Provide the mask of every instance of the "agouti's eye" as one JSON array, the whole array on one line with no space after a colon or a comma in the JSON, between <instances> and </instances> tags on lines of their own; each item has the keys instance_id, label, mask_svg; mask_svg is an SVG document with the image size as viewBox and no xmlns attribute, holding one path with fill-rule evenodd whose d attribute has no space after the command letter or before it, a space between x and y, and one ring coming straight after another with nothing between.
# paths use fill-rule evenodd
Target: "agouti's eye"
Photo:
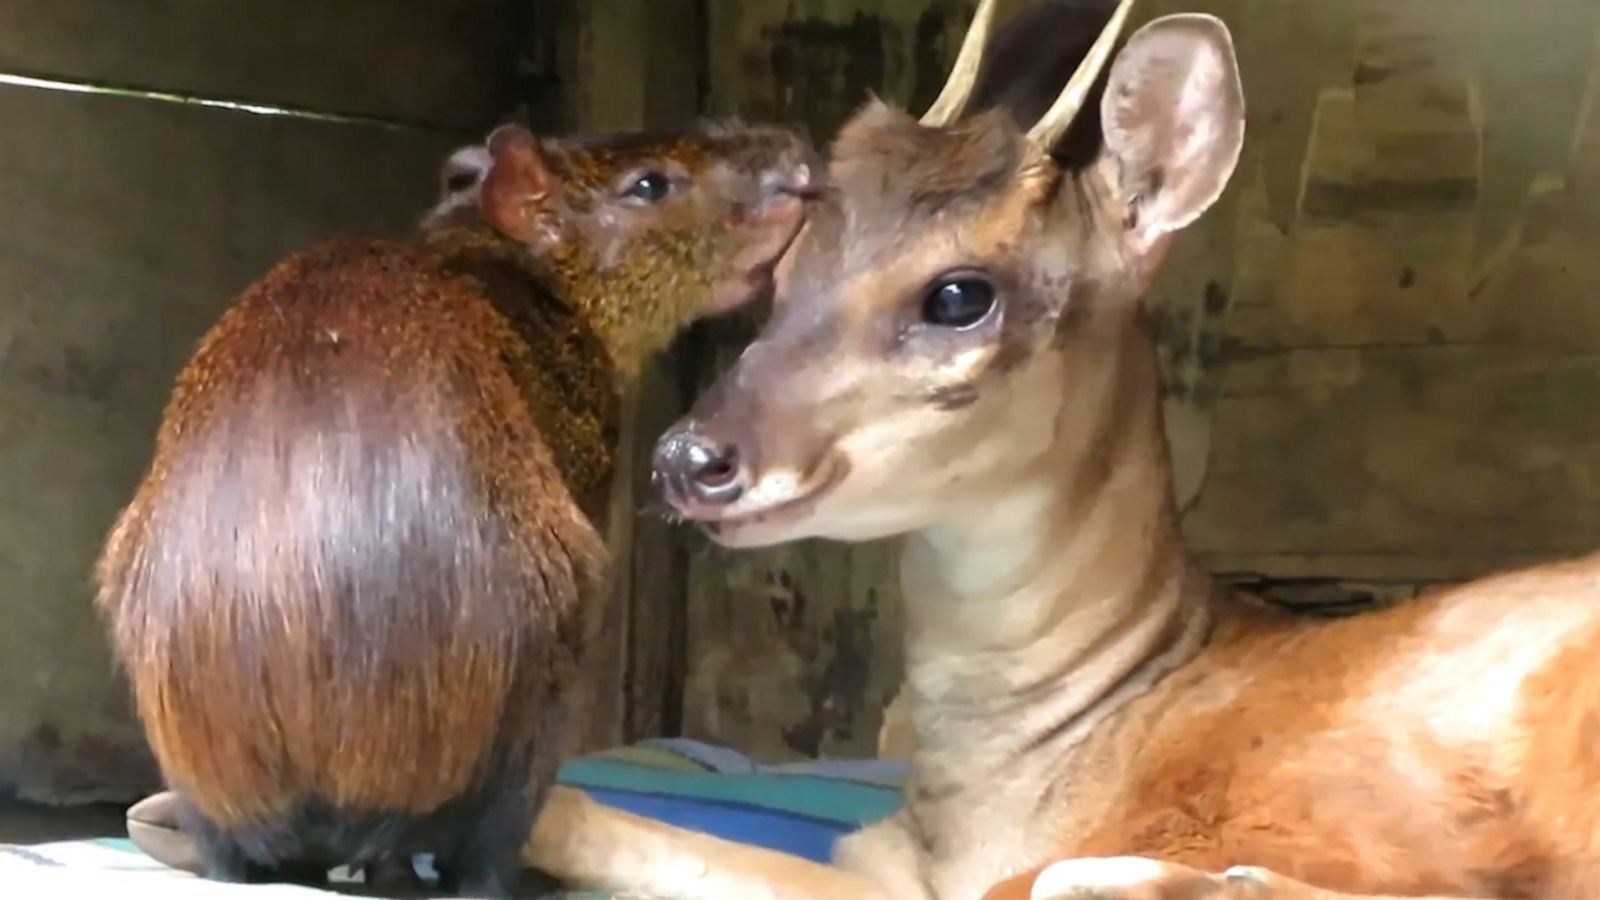
<instances>
[{"instance_id":1,"label":"agouti's eye","mask_svg":"<svg viewBox=\"0 0 1600 900\"><path fill-rule=\"evenodd\" d=\"M644 203L653 204L662 201L670 192L671 182L667 176L658 172L647 172L639 175L628 182L622 193L624 197Z\"/></svg>"},{"instance_id":2,"label":"agouti's eye","mask_svg":"<svg viewBox=\"0 0 1600 900\"><path fill-rule=\"evenodd\" d=\"M960 329L970 328L985 320L997 304L994 284L975 272L943 277L931 286L923 301L922 319L930 325Z\"/></svg>"}]
</instances>

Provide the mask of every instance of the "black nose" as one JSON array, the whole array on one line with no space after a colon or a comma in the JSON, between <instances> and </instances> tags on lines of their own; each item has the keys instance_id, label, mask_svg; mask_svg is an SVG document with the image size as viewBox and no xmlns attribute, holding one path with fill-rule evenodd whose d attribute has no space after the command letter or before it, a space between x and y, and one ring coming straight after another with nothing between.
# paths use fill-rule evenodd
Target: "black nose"
<instances>
[{"instance_id":1,"label":"black nose","mask_svg":"<svg viewBox=\"0 0 1600 900\"><path fill-rule=\"evenodd\" d=\"M726 505L735 502L745 490L745 473L736 445L719 441L708 435L688 430L681 430L663 437L655 449L653 463L655 479L669 502L687 499L703 504Z\"/></svg>"}]
</instances>

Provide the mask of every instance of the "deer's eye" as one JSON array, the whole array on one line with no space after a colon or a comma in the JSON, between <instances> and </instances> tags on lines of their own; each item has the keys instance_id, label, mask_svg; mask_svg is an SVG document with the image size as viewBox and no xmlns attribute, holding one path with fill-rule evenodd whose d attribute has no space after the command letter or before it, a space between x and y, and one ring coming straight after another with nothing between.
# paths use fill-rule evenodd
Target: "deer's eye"
<instances>
[{"instance_id":1,"label":"deer's eye","mask_svg":"<svg viewBox=\"0 0 1600 900\"><path fill-rule=\"evenodd\" d=\"M936 326L963 329L973 327L986 319L997 305L995 287L989 280L977 274L964 274L944 278L934 283L923 300L922 315L924 322Z\"/></svg>"},{"instance_id":2,"label":"deer's eye","mask_svg":"<svg viewBox=\"0 0 1600 900\"><path fill-rule=\"evenodd\" d=\"M667 176L659 172L650 171L640 174L628 182L621 193L623 197L643 203L652 204L661 202L670 193L671 181Z\"/></svg>"}]
</instances>

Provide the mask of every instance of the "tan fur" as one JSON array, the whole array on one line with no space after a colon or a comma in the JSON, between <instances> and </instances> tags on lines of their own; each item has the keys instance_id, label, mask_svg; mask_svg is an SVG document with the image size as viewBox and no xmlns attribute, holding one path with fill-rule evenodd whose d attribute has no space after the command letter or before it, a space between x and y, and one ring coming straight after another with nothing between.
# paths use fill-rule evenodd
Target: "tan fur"
<instances>
[{"instance_id":1,"label":"tan fur","mask_svg":"<svg viewBox=\"0 0 1600 900\"><path fill-rule=\"evenodd\" d=\"M836 864L863 877L854 897L935 900L1065 897L1135 900L1381 897L1579 898L1600 896L1600 747L1600 677L1587 671L1600 649L1600 555L1506 573L1381 612L1339 621L1298 619L1221 588L1191 559L1178 526L1153 343L1139 302L1174 236L1215 201L1237 160L1244 115L1231 44L1216 19L1180 15L1156 20L1129 39L1110 73L1101 106L1105 152L1084 170L1063 171L996 114L929 131L905 114L874 105L846 127L833 147L833 191L778 269L777 311L763 333L662 446L696 440L738 448L740 492L697 493L667 454L663 482L677 508L730 547L818 537L854 541L902 535L907 675L901 698L913 768L902 811L840 842ZM977 272L999 297L997 312L956 329L921 319L923 297L950 272Z\"/></svg>"}]
</instances>

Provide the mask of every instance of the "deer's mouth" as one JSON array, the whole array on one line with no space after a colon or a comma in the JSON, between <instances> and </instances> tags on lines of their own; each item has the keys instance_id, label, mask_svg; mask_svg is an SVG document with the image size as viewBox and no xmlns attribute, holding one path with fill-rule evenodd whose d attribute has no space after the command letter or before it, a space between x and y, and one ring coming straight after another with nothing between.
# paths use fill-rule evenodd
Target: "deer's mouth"
<instances>
[{"instance_id":1,"label":"deer's mouth","mask_svg":"<svg viewBox=\"0 0 1600 900\"><path fill-rule=\"evenodd\" d=\"M688 521L698 526L718 543L727 546L760 546L793 539L791 532L812 515L820 503L828 497L849 474L851 466L847 457L837 453L829 455L808 474L794 490L785 491L783 496L751 502L740 502L724 508L680 508L679 513ZM762 497L761 482L757 480L749 494L752 498Z\"/></svg>"}]
</instances>

